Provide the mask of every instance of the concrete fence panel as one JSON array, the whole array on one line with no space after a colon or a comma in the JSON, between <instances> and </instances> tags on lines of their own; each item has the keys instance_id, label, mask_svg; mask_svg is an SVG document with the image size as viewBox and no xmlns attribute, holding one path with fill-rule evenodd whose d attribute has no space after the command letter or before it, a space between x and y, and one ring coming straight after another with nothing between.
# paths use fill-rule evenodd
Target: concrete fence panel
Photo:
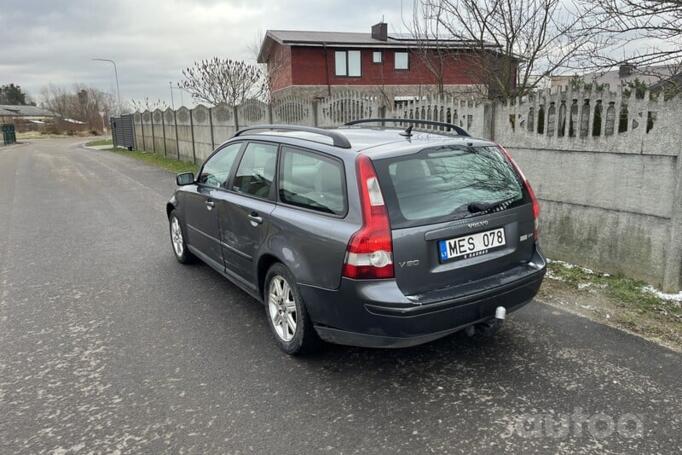
<instances>
[{"instance_id":1,"label":"concrete fence panel","mask_svg":"<svg viewBox=\"0 0 682 455\"><path fill-rule=\"evenodd\" d=\"M532 96L495 106L495 139L509 149L532 183L541 202L542 245L549 256L614 273L621 273L650 282L667 290L678 290L681 286L680 266L682 243L679 232L682 195L679 190L682 131L675 124L682 114L682 100L651 99L648 93L638 97L633 94L583 90L579 91L540 92Z\"/></svg>"},{"instance_id":2,"label":"concrete fence panel","mask_svg":"<svg viewBox=\"0 0 682 455\"><path fill-rule=\"evenodd\" d=\"M134 137L135 141L135 148L139 150L144 150L143 141L142 114L136 111L133 116Z\"/></svg>"},{"instance_id":3,"label":"concrete fence panel","mask_svg":"<svg viewBox=\"0 0 682 455\"><path fill-rule=\"evenodd\" d=\"M197 162L202 162L210 155L213 150L213 134L211 124L210 112L208 108L202 105L198 105L191 111L193 124L195 153Z\"/></svg>"},{"instance_id":4,"label":"concrete fence panel","mask_svg":"<svg viewBox=\"0 0 682 455\"><path fill-rule=\"evenodd\" d=\"M212 121L214 142L216 146L224 142L233 136L236 131L235 127L234 108L226 104L219 104L211 109L211 117Z\"/></svg>"},{"instance_id":5,"label":"concrete fence panel","mask_svg":"<svg viewBox=\"0 0 682 455\"><path fill-rule=\"evenodd\" d=\"M165 140L165 156L172 158L177 158L178 154L178 147L176 131L175 111L169 108L167 108L163 113L164 124L165 132L164 136Z\"/></svg>"},{"instance_id":6,"label":"concrete fence panel","mask_svg":"<svg viewBox=\"0 0 682 455\"><path fill-rule=\"evenodd\" d=\"M157 109L152 112L152 119L154 135L153 142L153 152L165 155L165 142L164 138L165 130L163 114L161 110Z\"/></svg>"},{"instance_id":7,"label":"concrete fence panel","mask_svg":"<svg viewBox=\"0 0 682 455\"><path fill-rule=\"evenodd\" d=\"M143 149L147 151L153 151L154 147L154 132L152 122L152 113L148 111L144 111L142 114L143 145Z\"/></svg>"},{"instance_id":8,"label":"concrete fence panel","mask_svg":"<svg viewBox=\"0 0 682 455\"><path fill-rule=\"evenodd\" d=\"M261 101L253 99L247 100L237 108L237 122L238 128L241 128L249 126L271 123L269 112L269 105Z\"/></svg>"},{"instance_id":9,"label":"concrete fence panel","mask_svg":"<svg viewBox=\"0 0 682 455\"><path fill-rule=\"evenodd\" d=\"M313 108L313 104L311 100L290 96L276 99L272 104L272 115L273 123L280 124L292 124L308 126L314 126L315 122Z\"/></svg>"},{"instance_id":10,"label":"concrete fence panel","mask_svg":"<svg viewBox=\"0 0 682 455\"><path fill-rule=\"evenodd\" d=\"M192 119L190 114L190 110L185 107L182 107L177 110L176 115L178 148L180 159L184 161L194 161L195 154L194 149L194 143L192 123Z\"/></svg>"},{"instance_id":11,"label":"concrete fence panel","mask_svg":"<svg viewBox=\"0 0 682 455\"><path fill-rule=\"evenodd\" d=\"M378 96L371 95L360 92L347 90L334 93L330 96L324 98L318 103L317 110L317 123L319 127L329 128L339 126L351 121L366 118L376 118L380 116L382 101Z\"/></svg>"},{"instance_id":12,"label":"concrete fence panel","mask_svg":"<svg viewBox=\"0 0 682 455\"><path fill-rule=\"evenodd\" d=\"M482 101L471 99L458 99L448 95L431 95L424 98L402 102L392 110L391 117L396 118L433 121L449 123L463 128L473 136L478 137L490 138L492 134L485 114L486 106ZM447 128L441 126L423 125L418 124L415 128L437 132L447 132Z\"/></svg>"}]
</instances>

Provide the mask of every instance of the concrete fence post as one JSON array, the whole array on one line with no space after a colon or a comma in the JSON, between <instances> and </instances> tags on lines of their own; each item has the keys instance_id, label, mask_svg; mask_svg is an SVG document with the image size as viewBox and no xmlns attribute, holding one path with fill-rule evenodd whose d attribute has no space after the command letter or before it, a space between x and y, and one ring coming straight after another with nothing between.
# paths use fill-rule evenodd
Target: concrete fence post
<instances>
[{"instance_id":1,"label":"concrete fence post","mask_svg":"<svg viewBox=\"0 0 682 455\"><path fill-rule=\"evenodd\" d=\"M196 152L195 141L194 132L193 115L193 111L189 109L190 127L191 135L192 151L193 163L196 164Z\"/></svg>"},{"instance_id":2,"label":"concrete fence post","mask_svg":"<svg viewBox=\"0 0 682 455\"><path fill-rule=\"evenodd\" d=\"M483 138L487 138L494 142L495 138L495 113L496 101L484 103L483 108L483 124L482 128Z\"/></svg>"},{"instance_id":3,"label":"concrete fence post","mask_svg":"<svg viewBox=\"0 0 682 455\"><path fill-rule=\"evenodd\" d=\"M147 145L144 139L144 112L140 114L140 131L142 131L142 150L146 150L147 149Z\"/></svg>"},{"instance_id":4,"label":"concrete fence post","mask_svg":"<svg viewBox=\"0 0 682 455\"><path fill-rule=\"evenodd\" d=\"M167 153L166 134L165 113L165 112L164 111L161 115L162 124L163 140L163 145L164 157L167 157Z\"/></svg>"},{"instance_id":5,"label":"concrete fence post","mask_svg":"<svg viewBox=\"0 0 682 455\"><path fill-rule=\"evenodd\" d=\"M136 132L137 126L135 122L135 118L134 114L131 114L131 120L133 139L133 149L136 150L138 149L137 138L137 134Z\"/></svg>"},{"instance_id":6,"label":"concrete fence post","mask_svg":"<svg viewBox=\"0 0 682 455\"><path fill-rule=\"evenodd\" d=\"M154 123L153 112L150 112L151 135L152 142L151 147L151 151L156 154L155 141L155 132Z\"/></svg>"},{"instance_id":7,"label":"concrete fence post","mask_svg":"<svg viewBox=\"0 0 682 455\"><path fill-rule=\"evenodd\" d=\"M679 151L676 161L676 172L673 199L673 207L671 219L670 239L668 243L669 247L666 257L665 270L663 282L663 290L666 292L677 292L682 290L682 151Z\"/></svg>"},{"instance_id":8,"label":"concrete fence post","mask_svg":"<svg viewBox=\"0 0 682 455\"><path fill-rule=\"evenodd\" d=\"M215 139L214 135L213 118L213 109L209 107L209 123L210 127L211 145L211 150L215 150Z\"/></svg>"},{"instance_id":9,"label":"concrete fence post","mask_svg":"<svg viewBox=\"0 0 682 455\"><path fill-rule=\"evenodd\" d=\"M178 134L177 119L177 111L173 110L173 116L175 133L176 147L176 151L177 159L179 162L180 158L180 151Z\"/></svg>"},{"instance_id":10,"label":"concrete fence post","mask_svg":"<svg viewBox=\"0 0 682 455\"><path fill-rule=\"evenodd\" d=\"M312 101L313 126L318 128L319 124L318 111L319 104L319 100L315 98Z\"/></svg>"}]
</instances>

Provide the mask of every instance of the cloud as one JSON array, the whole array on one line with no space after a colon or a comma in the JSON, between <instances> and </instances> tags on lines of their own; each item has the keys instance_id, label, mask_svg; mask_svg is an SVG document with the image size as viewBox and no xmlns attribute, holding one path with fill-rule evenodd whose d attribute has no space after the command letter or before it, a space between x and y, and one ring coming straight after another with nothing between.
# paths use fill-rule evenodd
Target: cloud
<instances>
[{"instance_id":1,"label":"cloud","mask_svg":"<svg viewBox=\"0 0 682 455\"><path fill-rule=\"evenodd\" d=\"M109 58L117 61L122 99L150 97L170 101L169 82L181 79L181 70L196 60L216 56L256 61L253 50L258 38L268 29L285 29L365 31L384 16L392 31L403 31L401 8L408 14L411 7L408 0L266 0L259 1L181 0L118 0L114 2L54 0L45 1L25 0L3 0L0 16L0 42L3 48L0 63L0 84L12 82L19 84L35 97L39 97L40 89L48 84L65 85L84 83L113 93L115 87L112 66L105 63L92 61L93 57Z\"/></svg>"}]
</instances>

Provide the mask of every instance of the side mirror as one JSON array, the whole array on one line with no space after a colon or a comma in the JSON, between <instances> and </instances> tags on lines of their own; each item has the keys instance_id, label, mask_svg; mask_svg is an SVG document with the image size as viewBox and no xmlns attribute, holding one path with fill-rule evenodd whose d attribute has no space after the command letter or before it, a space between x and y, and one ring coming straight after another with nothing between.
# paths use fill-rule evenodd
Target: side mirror
<instances>
[{"instance_id":1,"label":"side mirror","mask_svg":"<svg viewBox=\"0 0 682 455\"><path fill-rule=\"evenodd\" d=\"M178 186L182 186L189 185L195 183L194 173L190 172L184 172L186 173L181 173L176 175L176 182Z\"/></svg>"}]
</instances>

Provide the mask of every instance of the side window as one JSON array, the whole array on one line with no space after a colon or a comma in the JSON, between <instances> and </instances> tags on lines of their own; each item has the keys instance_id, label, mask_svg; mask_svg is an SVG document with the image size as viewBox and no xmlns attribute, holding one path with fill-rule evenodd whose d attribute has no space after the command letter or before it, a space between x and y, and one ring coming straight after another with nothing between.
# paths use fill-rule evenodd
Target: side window
<instances>
[{"instance_id":1,"label":"side window","mask_svg":"<svg viewBox=\"0 0 682 455\"><path fill-rule=\"evenodd\" d=\"M243 143L239 142L225 147L212 156L204 165L198 178L198 182L205 185L215 187L220 187L224 185L230 174L233 164Z\"/></svg>"},{"instance_id":2,"label":"side window","mask_svg":"<svg viewBox=\"0 0 682 455\"><path fill-rule=\"evenodd\" d=\"M286 147L284 147L282 156L279 189L280 201L293 205L330 214L343 214L345 210L344 176L341 163L333 159L324 157L313 153L309 153Z\"/></svg>"},{"instance_id":3,"label":"side window","mask_svg":"<svg viewBox=\"0 0 682 455\"><path fill-rule=\"evenodd\" d=\"M249 143L244 153L238 168L233 185L233 189L243 193L263 198L267 198L269 196L276 170L277 160L277 144L253 143Z\"/></svg>"}]
</instances>

